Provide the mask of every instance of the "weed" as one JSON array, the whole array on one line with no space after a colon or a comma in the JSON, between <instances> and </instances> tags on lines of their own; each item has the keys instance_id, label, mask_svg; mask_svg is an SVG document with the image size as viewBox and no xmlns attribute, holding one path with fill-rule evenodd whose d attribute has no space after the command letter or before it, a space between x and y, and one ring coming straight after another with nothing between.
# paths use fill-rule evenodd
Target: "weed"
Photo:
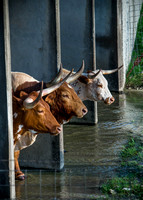
<instances>
[{"instance_id":1,"label":"weed","mask_svg":"<svg viewBox=\"0 0 143 200\"><path fill-rule=\"evenodd\" d=\"M129 138L129 140L126 146L124 147L123 148L120 155L121 160L121 164L120 166L116 177L108 181L104 184L103 184L101 188L104 193L107 194L111 194L115 196L122 196L120 197L126 196L133 195L137 198L141 199L143 195L143 159L142 161L143 155L143 145L141 141L139 139L135 138Z\"/></svg>"}]
</instances>

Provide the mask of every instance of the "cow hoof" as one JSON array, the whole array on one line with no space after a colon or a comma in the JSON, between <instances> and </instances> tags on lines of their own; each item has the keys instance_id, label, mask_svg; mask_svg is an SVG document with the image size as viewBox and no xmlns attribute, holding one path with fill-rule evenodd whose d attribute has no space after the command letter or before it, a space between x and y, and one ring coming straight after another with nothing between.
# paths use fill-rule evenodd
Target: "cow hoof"
<instances>
[{"instance_id":1,"label":"cow hoof","mask_svg":"<svg viewBox=\"0 0 143 200\"><path fill-rule=\"evenodd\" d=\"M25 176L22 172L21 174L19 174L15 176L15 180L25 180Z\"/></svg>"}]
</instances>

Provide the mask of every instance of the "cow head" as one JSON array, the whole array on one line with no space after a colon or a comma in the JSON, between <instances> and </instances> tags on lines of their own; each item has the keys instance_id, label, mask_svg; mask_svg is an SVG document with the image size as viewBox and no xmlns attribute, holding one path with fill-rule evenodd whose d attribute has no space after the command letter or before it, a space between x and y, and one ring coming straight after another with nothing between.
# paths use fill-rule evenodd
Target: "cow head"
<instances>
[{"instance_id":1,"label":"cow head","mask_svg":"<svg viewBox=\"0 0 143 200\"><path fill-rule=\"evenodd\" d=\"M79 79L80 82L84 84L85 91L86 95L86 98L89 100L95 101L99 101L103 100L104 102L105 103L110 105L111 104L114 102L114 99L110 92L108 88L108 83L106 79L104 77L102 73L103 72L99 72L99 73L96 77L92 78L89 78L85 76L81 76Z\"/></svg>"},{"instance_id":2,"label":"cow head","mask_svg":"<svg viewBox=\"0 0 143 200\"><path fill-rule=\"evenodd\" d=\"M75 117L81 118L87 113L87 109L71 86L67 83L64 83L61 87L52 93L48 95L45 99L46 102L50 105L51 111L52 113L60 124L61 124L70 120L72 116L77 116Z\"/></svg>"},{"instance_id":3,"label":"cow head","mask_svg":"<svg viewBox=\"0 0 143 200\"><path fill-rule=\"evenodd\" d=\"M110 74L115 72L121 68L122 66L114 70L100 70L92 71L87 73L86 76L82 76L78 79L83 85L85 93L84 92L84 97L86 97L86 99L93 101L104 101L104 103L109 105L113 103L115 100L110 91L108 87L108 83L103 74Z\"/></svg>"},{"instance_id":4,"label":"cow head","mask_svg":"<svg viewBox=\"0 0 143 200\"><path fill-rule=\"evenodd\" d=\"M38 93L34 91L29 94L25 93L26 92L21 91L20 96L20 98L13 96L13 112L17 114L16 120L15 118L14 121L14 127L19 121L20 123L20 125L26 129L24 130L32 130L38 133L47 133L47 132L53 135L56 135L60 133L61 132L61 128L59 124L51 113L49 105L41 98L40 99Z\"/></svg>"}]
</instances>

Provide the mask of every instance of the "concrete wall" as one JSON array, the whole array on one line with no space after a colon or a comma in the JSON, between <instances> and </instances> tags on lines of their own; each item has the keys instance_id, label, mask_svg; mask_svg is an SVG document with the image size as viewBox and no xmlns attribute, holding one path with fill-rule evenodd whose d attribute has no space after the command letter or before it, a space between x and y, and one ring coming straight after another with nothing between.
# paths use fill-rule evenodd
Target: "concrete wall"
<instances>
[{"instance_id":1,"label":"concrete wall","mask_svg":"<svg viewBox=\"0 0 143 200\"><path fill-rule=\"evenodd\" d=\"M83 58L85 62L85 71L89 69L93 69L93 57L92 36L92 1L82 0L75 1L73 0L66 1L64 0L60 0L60 4L61 26L61 59L64 67L67 69L71 70L73 67L76 72L78 70L82 63ZM85 118L80 119L74 118L69 122L74 123L86 123L95 124L96 119L95 118L95 113L94 102L86 101L85 104L88 108L88 112L86 116L83 117Z\"/></svg>"},{"instance_id":2,"label":"concrete wall","mask_svg":"<svg viewBox=\"0 0 143 200\"><path fill-rule=\"evenodd\" d=\"M75 0L64 1L66 0L61 0L60 11L61 9L61 36L62 58L63 66L69 69L73 67L76 71L80 65L83 58L85 61L85 70L93 70L93 62L92 31L92 1L85 0L73 1ZM112 0L95 0L95 13L96 35L96 58L97 68L106 69L113 69L117 67L117 25L116 21L117 17L116 8L117 8L116 1ZM109 82L109 86L111 90L118 90L118 75L117 73L107 77Z\"/></svg>"},{"instance_id":3,"label":"concrete wall","mask_svg":"<svg viewBox=\"0 0 143 200\"><path fill-rule=\"evenodd\" d=\"M92 7L92 1L84 0L77 0L79 1L71 0L67 1L61 0L60 8L61 16L61 49L62 54L61 54L63 66L68 69L74 68L74 71L78 69L83 59L85 60L85 70L94 70L93 63L93 38L92 34L93 30ZM116 1L112 0L95 0L95 14L96 36L96 59L97 69L113 69L118 66L117 51L117 26L116 21L117 17L116 8L117 8ZM95 115L96 111L96 107L93 102L89 101L84 102L88 109L88 114L81 119L74 118L69 122L73 123L84 123L95 124L96 119ZM106 76L109 83L110 90L114 91L118 91L118 73L114 73L116 74Z\"/></svg>"},{"instance_id":4,"label":"concrete wall","mask_svg":"<svg viewBox=\"0 0 143 200\"><path fill-rule=\"evenodd\" d=\"M106 69L114 69L118 67L117 48L117 1L111 0L102 0L100 1L96 0L95 6L96 22L96 50L97 68ZM105 76L108 81L109 85L109 89L112 91L118 91L118 73L113 73L115 74L107 75Z\"/></svg>"},{"instance_id":5,"label":"concrete wall","mask_svg":"<svg viewBox=\"0 0 143 200\"><path fill-rule=\"evenodd\" d=\"M35 1L31 0L24 1L10 0L10 17L11 39L11 46L12 68L13 71L21 71L29 74L35 78L42 81L49 81L56 75L57 71L57 56L56 33L55 8L55 1L43 0L42 1L36 0ZM58 169L63 168L63 148L62 133L60 138L59 136L54 137L47 134L40 134L35 142L32 146L25 149L21 151L20 161L20 165L27 167L47 168Z\"/></svg>"},{"instance_id":6,"label":"concrete wall","mask_svg":"<svg viewBox=\"0 0 143 200\"><path fill-rule=\"evenodd\" d=\"M55 12L55 1L44 0L42 1L34 0L36 1L28 0L24 1L10 0L10 16L11 38L12 70L25 72L33 76L39 80L48 81L56 75L57 67L56 33ZM124 62L124 66L127 66L126 55L130 55L131 49L128 45L127 41L128 31L128 18L129 8L131 11L131 1L122 1L121 5L118 0L95 0L96 38L96 58L97 68L106 69L113 69L115 68ZM93 70L92 29L92 1L84 0L74 1L76 0L60 0L61 28L61 50L63 66L68 69L74 68L76 70L79 68L83 59L85 60L86 69ZM52 137L49 135L43 135L41 134L32 146L22 151L21 160L21 165L31 167L62 168L64 159L63 154L63 138L56 137ZM95 106L93 102L86 102L89 112L81 121L73 120L74 123L95 123ZM123 90L117 79L126 75L116 73L106 77L109 83L110 90L115 91ZM120 35L120 41L118 36L119 30L118 24L120 24L120 31L124 30ZM120 16L122 20L117 20L118 16ZM122 43L121 48L119 48L119 42ZM120 82L124 83L125 78Z\"/></svg>"},{"instance_id":7,"label":"concrete wall","mask_svg":"<svg viewBox=\"0 0 143 200\"><path fill-rule=\"evenodd\" d=\"M33 76L39 80L47 81L54 77L57 71L56 50L56 33L54 5L54 1L51 2L47 0L39 1L38 0L34 1L30 0L31 1L24 1L10 0L10 17L11 39L11 46L12 68L13 71L21 71L29 74Z\"/></svg>"}]
</instances>

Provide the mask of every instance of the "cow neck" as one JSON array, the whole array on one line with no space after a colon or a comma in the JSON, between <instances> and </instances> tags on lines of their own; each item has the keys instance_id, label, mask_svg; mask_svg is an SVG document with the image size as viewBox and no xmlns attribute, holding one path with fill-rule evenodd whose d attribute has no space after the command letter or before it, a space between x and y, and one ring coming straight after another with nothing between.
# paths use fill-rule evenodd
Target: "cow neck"
<instances>
[{"instance_id":1,"label":"cow neck","mask_svg":"<svg viewBox=\"0 0 143 200\"><path fill-rule=\"evenodd\" d=\"M36 139L38 134L34 134L36 133L32 131L33 132L29 131L26 131L22 134L17 134L15 137L14 144L15 146L14 151L18 151L23 149L31 145L35 142Z\"/></svg>"},{"instance_id":2,"label":"cow neck","mask_svg":"<svg viewBox=\"0 0 143 200\"><path fill-rule=\"evenodd\" d=\"M13 134L15 135L20 134L20 135L25 134L23 133L30 130L26 127L27 126L23 124L24 120L23 122L23 114L24 110L22 110L18 112L15 111L18 109L14 109L13 114L14 112L13 117Z\"/></svg>"},{"instance_id":3,"label":"cow neck","mask_svg":"<svg viewBox=\"0 0 143 200\"><path fill-rule=\"evenodd\" d=\"M14 120L13 124L14 122L14 132L13 130L14 134L15 135L20 134L21 135L25 132L29 130L22 124L23 123L19 121L17 122Z\"/></svg>"},{"instance_id":4,"label":"cow neck","mask_svg":"<svg viewBox=\"0 0 143 200\"><path fill-rule=\"evenodd\" d=\"M59 124L63 124L63 122L68 121L69 121L69 118L70 120L72 116L70 114L70 117L67 113L66 115L67 112L65 111L63 105L62 107L62 102L58 101L55 100L58 99L59 99L58 96L56 89L53 93L52 91L52 94L50 94L46 97L47 101L45 101L49 104L50 108L51 111L54 116L58 122Z\"/></svg>"},{"instance_id":5,"label":"cow neck","mask_svg":"<svg viewBox=\"0 0 143 200\"><path fill-rule=\"evenodd\" d=\"M74 82L70 84L73 88L79 97L82 101L87 99L85 98L86 96L86 84L82 83L78 80L77 80L75 81Z\"/></svg>"},{"instance_id":6,"label":"cow neck","mask_svg":"<svg viewBox=\"0 0 143 200\"><path fill-rule=\"evenodd\" d=\"M53 110L51 106L51 111L54 116L58 122L58 123L62 124L67 122L72 118L73 114L71 113L70 115L65 113L67 113L67 111L64 111L64 108L60 108L57 104L57 110L60 110L57 112L55 112L55 106Z\"/></svg>"},{"instance_id":7,"label":"cow neck","mask_svg":"<svg viewBox=\"0 0 143 200\"><path fill-rule=\"evenodd\" d=\"M17 142L20 135L22 136L26 134L25 133L29 132L31 136L32 135L34 136L32 137L37 137L38 133L37 132L27 128L28 127L26 127L21 123L16 123L14 120L14 128L15 126L14 130L13 135L14 133L14 144L16 144L16 142Z\"/></svg>"},{"instance_id":8,"label":"cow neck","mask_svg":"<svg viewBox=\"0 0 143 200\"><path fill-rule=\"evenodd\" d=\"M58 123L62 125L63 124L68 123L68 122L72 117L72 115L68 116L70 115L66 115L64 111L62 109L62 112L60 112L56 115L57 114L54 115L54 112L52 113L56 119L58 122Z\"/></svg>"},{"instance_id":9,"label":"cow neck","mask_svg":"<svg viewBox=\"0 0 143 200\"><path fill-rule=\"evenodd\" d=\"M73 88L79 97L82 101L87 99L85 98L86 96L86 84L81 83L78 79L73 82L69 84L73 87ZM71 71L64 69L63 68L63 73L62 78L63 78L68 75L68 73Z\"/></svg>"},{"instance_id":10,"label":"cow neck","mask_svg":"<svg viewBox=\"0 0 143 200\"><path fill-rule=\"evenodd\" d=\"M17 140L18 136L19 135L23 135L26 131L25 127L21 124L17 123L14 121L14 132L13 130L14 138L14 144L16 144L16 142L18 139Z\"/></svg>"}]
</instances>

